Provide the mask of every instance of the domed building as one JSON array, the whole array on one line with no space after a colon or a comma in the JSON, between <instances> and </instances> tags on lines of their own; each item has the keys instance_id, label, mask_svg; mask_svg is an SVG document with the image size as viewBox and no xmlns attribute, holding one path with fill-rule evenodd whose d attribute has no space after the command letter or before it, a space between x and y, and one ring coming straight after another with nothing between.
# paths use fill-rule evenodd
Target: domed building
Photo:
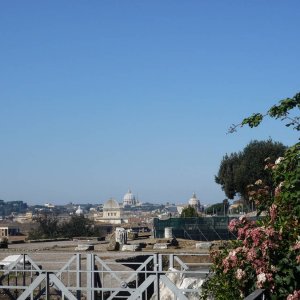
<instances>
[{"instance_id":1,"label":"domed building","mask_svg":"<svg viewBox=\"0 0 300 300\"><path fill-rule=\"evenodd\" d=\"M103 206L103 215L101 216L97 215L96 217L95 215L95 221L100 222L108 223L112 224L116 224L127 223L122 217L122 209L116 200L112 198L111 198L105 202Z\"/></svg>"},{"instance_id":2,"label":"domed building","mask_svg":"<svg viewBox=\"0 0 300 300\"><path fill-rule=\"evenodd\" d=\"M83 215L83 211L80 206L79 204L77 211L76 209L75 213L78 217L79 216Z\"/></svg>"},{"instance_id":3,"label":"domed building","mask_svg":"<svg viewBox=\"0 0 300 300\"><path fill-rule=\"evenodd\" d=\"M193 207L198 211L202 210L201 209L200 200L198 199L197 198L195 193L193 193L192 197L189 199L188 204Z\"/></svg>"},{"instance_id":4,"label":"domed building","mask_svg":"<svg viewBox=\"0 0 300 300\"><path fill-rule=\"evenodd\" d=\"M127 190L129 191L124 195L123 200L123 207L129 206L130 207L132 206L136 206L137 202L135 197L133 193L132 194L131 190Z\"/></svg>"}]
</instances>

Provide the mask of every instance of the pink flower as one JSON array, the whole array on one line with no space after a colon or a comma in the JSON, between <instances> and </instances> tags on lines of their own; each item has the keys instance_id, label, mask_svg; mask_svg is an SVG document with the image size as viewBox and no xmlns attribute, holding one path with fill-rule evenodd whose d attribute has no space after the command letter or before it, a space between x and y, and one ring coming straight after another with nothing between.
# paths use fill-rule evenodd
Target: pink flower
<instances>
[{"instance_id":1,"label":"pink flower","mask_svg":"<svg viewBox=\"0 0 300 300\"><path fill-rule=\"evenodd\" d=\"M269 227L265 229L265 232L268 237L274 237L275 236L275 232L274 228L270 227Z\"/></svg>"},{"instance_id":2,"label":"pink flower","mask_svg":"<svg viewBox=\"0 0 300 300\"><path fill-rule=\"evenodd\" d=\"M235 267L237 265L238 261L238 259L236 255L236 251L235 250L231 250L233 251L230 251L228 255L223 261L223 266L225 266L225 268L231 267Z\"/></svg>"},{"instance_id":3,"label":"pink flower","mask_svg":"<svg viewBox=\"0 0 300 300\"><path fill-rule=\"evenodd\" d=\"M260 268L256 270L256 272L257 274L262 273L263 269L264 270L263 266L264 268L265 262L261 259L255 259L253 263L253 264L256 268Z\"/></svg>"},{"instance_id":4,"label":"pink flower","mask_svg":"<svg viewBox=\"0 0 300 300\"><path fill-rule=\"evenodd\" d=\"M250 262L255 260L257 256L256 250L253 248L251 248L247 253L247 260L250 261Z\"/></svg>"},{"instance_id":5,"label":"pink flower","mask_svg":"<svg viewBox=\"0 0 300 300\"><path fill-rule=\"evenodd\" d=\"M297 291L296 289L293 293L294 294L289 294L287 298L287 300L299 300L300 298L300 290Z\"/></svg>"},{"instance_id":6,"label":"pink flower","mask_svg":"<svg viewBox=\"0 0 300 300\"><path fill-rule=\"evenodd\" d=\"M266 273L267 282L269 282L269 283L273 281L273 274L271 273Z\"/></svg>"},{"instance_id":7,"label":"pink flower","mask_svg":"<svg viewBox=\"0 0 300 300\"><path fill-rule=\"evenodd\" d=\"M265 273L259 273L261 274L257 275L257 280L256 284L258 288L262 288L264 283L266 282L267 278Z\"/></svg>"},{"instance_id":8,"label":"pink flower","mask_svg":"<svg viewBox=\"0 0 300 300\"><path fill-rule=\"evenodd\" d=\"M235 249L236 253L240 253L246 250L245 249L244 247L238 247Z\"/></svg>"},{"instance_id":9,"label":"pink flower","mask_svg":"<svg viewBox=\"0 0 300 300\"><path fill-rule=\"evenodd\" d=\"M300 249L300 241L297 241L295 245L294 245L292 249L295 250L296 250Z\"/></svg>"},{"instance_id":10,"label":"pink flower","mask_svg":"<svg viewBox=\"0 0 300 300\"><path fill-rule=\"evenodd\" d=\"M259 228L255 228L250 231L250 235L252 239L254 246L258 246L260 243L261 238L262 240L262 235L261 228L257 227Z\"/></svg>"},{"instance_id":11,"label":"pink flower","mask_svg":"<svg viewBox=\"0 0 300 300\"><path fill-rule=\"evenodd\" d=\"M246 228L244 227L240 228L238 230L238 237L240 240L244 239L245 235Z\"/></svg>"},{"instance_id":12,"label":"pink flower","mask_svg":"<svg viewBox=\"0 0 300 300\"><path fill-rule=\"evenodd\" d=\"M229 258L225 258L225 260L224 258L222 262L224 269L224 273L227 273L230 266L228 259Z\"/></svg>"},{"instance_id":13,"label":"pink flower","mask_svg":"<svg viewBox=\"0 0 300 300\"><path fill-rule=\"evenodd\" d=\"M228 227L229 231L233 232L234 231L235 231L237 226L239 223L240 222L236 219L232 219L229 224Z\"/></svg>"},{"instance_id":14,"label":"pink flower","mask_svg":"<svg viewBox=\"0 0 300 300\"><path fill-rule=\"evenodd\" d=\"M243 215L239 217L239 221L242 221L240 222L245 223L247 220L245 216Z\"/></svg>"},{"instance_id":15,"label":"pink flower","mask_svg":"<svg viewBox=\"0 0 300 300\"><path fill-rule=\"evenodd\" d=\"M236 278L239 280L243 279L245 276L246 275L245 271L244 271L241 269L237 269L236 274Z\"/></svg>"},{"instance_id":16,"label":"pink flower","mask_svg":"<svg viewBox=\"0 0 300 300\"><path fill-rule=\"evenodd\" d=\"M274 222L277 216L277 205L273 204L272 204L269 210L272 223L273 222Z\"/></svg>"}]
</instances>

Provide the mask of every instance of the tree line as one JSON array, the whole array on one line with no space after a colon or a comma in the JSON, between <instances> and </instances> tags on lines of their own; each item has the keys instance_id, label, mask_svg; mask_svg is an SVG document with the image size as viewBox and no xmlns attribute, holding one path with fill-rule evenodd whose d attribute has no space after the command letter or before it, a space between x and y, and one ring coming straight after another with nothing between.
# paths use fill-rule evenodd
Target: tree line
<instances>
[{"instance_id":1,"label":"tree line","mask_svg":"<svg viewBox=\"0 0 300 300\"><path fill-rule=\"evenodd\" d=\"M82 215L73 215L67 220L60 222L57 216L53 214L40 214L34 219L37 224L37 228L30 231L28 238L31 239L37 239L60 238L69 238L85 236L86 237L101 237L104 233L103 228L94 225L93 221L87 218Z\"/></svg>"}]
</instances>

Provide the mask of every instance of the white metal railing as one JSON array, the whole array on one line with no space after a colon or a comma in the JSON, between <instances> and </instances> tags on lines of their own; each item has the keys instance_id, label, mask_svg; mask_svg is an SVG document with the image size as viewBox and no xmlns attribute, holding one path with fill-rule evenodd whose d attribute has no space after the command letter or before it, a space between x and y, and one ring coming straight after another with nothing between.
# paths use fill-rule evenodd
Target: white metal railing
<instances>
[{"instance_id":1,"label":"white metal railing","mask_svg":"<svg viewBox=\"0 0 300 300\"><path fill-rule=\"evenodd\" d=\"M209 264L203 264L201 257L208 254L171 254L119 253L111 252L107 254L99 255L95 253L58 253L42 253L22 254L18 260L4 270L0 271L0 287L2 294L7 294L10 299L51 299L55 294L56 299L79 299L83 296L88 300L106 299L110 300L115 299L161 299L160 294L165 290L174 295L174 299L189 300L189 295L197 293L199 298L200 288L196 290L182 284L186 278L200 281L207 276ZM187 261L193 256L193 262Z\"/></svg>"}]
</instances>

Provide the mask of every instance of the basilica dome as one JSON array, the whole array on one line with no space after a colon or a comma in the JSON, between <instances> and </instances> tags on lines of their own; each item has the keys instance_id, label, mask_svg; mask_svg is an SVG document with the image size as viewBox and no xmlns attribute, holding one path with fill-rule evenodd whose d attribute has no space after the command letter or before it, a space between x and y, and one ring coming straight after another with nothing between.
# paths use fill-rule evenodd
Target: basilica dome
<instances>
[{"instance_id":1,"label":"basilica dome","mask_svg":"<svg viewBox=\"0 0 300 300\"><path fill-rule=\"evenodd\" d=\"M135 197L131 191L132 190L128 190L128 192L124 195L123 200L123 204L124 208L126 206L134 206L136 205L136 201Z\"/></svg>"},{"instance_id":2,"label":"basilica dome","mask_svg":"<svg viewBox=\"0 0 300 300\"><path fill-rule=\"evenodd\" d=\"M196 195L194 192L191 198L190 198L188 203L189 205L194 207L198 209L200 207L200 203L199 199L197 199Z\"/></svg>"}]
</instances>

